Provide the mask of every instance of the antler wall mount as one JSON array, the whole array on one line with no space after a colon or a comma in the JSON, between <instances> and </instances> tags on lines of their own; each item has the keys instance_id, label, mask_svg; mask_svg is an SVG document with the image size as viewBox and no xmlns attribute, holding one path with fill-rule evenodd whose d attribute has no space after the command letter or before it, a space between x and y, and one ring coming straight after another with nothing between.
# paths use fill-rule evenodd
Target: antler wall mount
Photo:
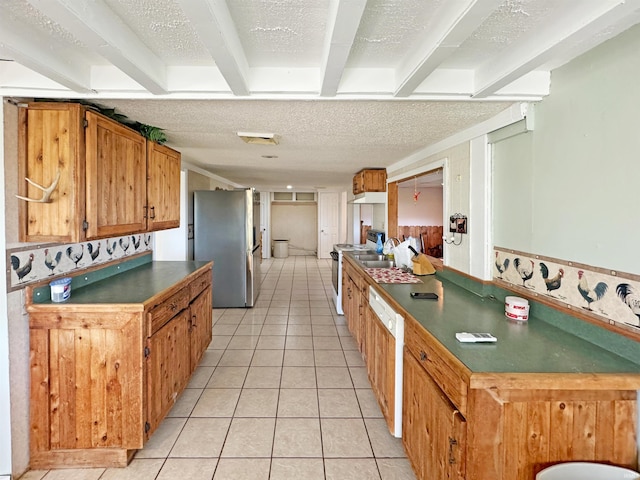
<instances>
[{"instance_id":1,"label":"antler wall mount","mask_svg":"<svg viewBox=\"0 0 640 480\"><path fill-rule=\"evenodd\" d=\"M51 196L57 187L61 176L61 171L62 170L58 169L55 177L52 183L48 187L44 187L37 183L26 177L25 178L26 181L35 187L43 191L43 196L39 199L34 199L18 195L16 195L17 198L28 202L41 203L51 203Z\"/></svg>"}]
</instances>

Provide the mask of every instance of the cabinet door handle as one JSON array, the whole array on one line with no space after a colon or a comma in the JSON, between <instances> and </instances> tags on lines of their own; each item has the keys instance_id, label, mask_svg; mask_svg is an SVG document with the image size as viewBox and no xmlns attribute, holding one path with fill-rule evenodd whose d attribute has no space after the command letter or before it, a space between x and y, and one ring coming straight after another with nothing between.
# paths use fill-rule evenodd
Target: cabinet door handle
<instances>
[{"instance_id":1,"label":"cabinet door handle","mask_svg":"<svg viewBox=\"0 0 640 480\"><path fill-rule=\"evenodd\" d=\"M453 451L454 446L458 444L457 440L451 437L449 437L449 460L448 458L449 464L455 464L456 460Z\"/></svg>"},{"instance_id":2,"label":"cabinet door handle","mask_svg":"<svg viewBox=\"0 0 640 480\"><path fill-rule=\"evenodd\" d=\"M143 218L146 219L148 218L148 206L145 205L143 208Z\"/></svg>"},{"instance_id":3,"label":"cabinet door handle","mask_svg":"<svg viewBox=\"0 0 640 480\"><path fill-rule=\"evenodd\" d=\"M176 303L172 303L171 302L170 307L171 312L175 312L177 308L178 307Z\"/></svg>"},{"instance_id":4,"label":"cabinet door handle","mask_svg":"<svg viewBox=\"0 0 640 480\"><path fill-rule=\"evenodd\" d=\"M425 351L420 351L420 360L422 361L426 361L428 357Z\"/></svg>"},{"instance_id":5,"label":"cabinet door handle","mask_svg":"<svg viewBox=\"0 0 640 480\"><path fill-rule=\"evenodd\" d=\"M196 327L197 326L196 321L197 317L196 315L192 315L191 320L191 325L192 327Z\"/></svg>"},{"instance_id":6,"label":"cabinet door handle","mask_svg":"<svg viewBox=\"0 0 640 480\"><path fill-rule=\"evenodd\" d=\"M150 218L153 219L155 219L155 206L152 206L151 209L151 214Z\"/></svg>"}]
</instances>

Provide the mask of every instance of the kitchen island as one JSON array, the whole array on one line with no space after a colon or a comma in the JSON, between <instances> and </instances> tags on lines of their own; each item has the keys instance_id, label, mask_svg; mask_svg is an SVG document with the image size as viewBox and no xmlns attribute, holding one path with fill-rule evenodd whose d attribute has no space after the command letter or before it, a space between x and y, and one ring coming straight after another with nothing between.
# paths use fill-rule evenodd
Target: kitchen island
<instances>
[{"instance_id":1,"label":"kitchen island","mask_svg":"<svg viewBox=\"0 0 640 480\"><path fill-rule=\"evenodd\" d=\"M405 320L402 426L403 443L418 478L431 480L449 478L473 480L497 479L512 480L533 480L536 473L551 464L575 460L607 462L632 468L637 468L637 391L640 387L640 365L631 359L640 359L640 344L626 341L623 351L616 351L616 346L597 345L536 317L534 307L529 321L524 324L512 323L505 318L503 301L477 295L440 275L419 277L423 283L401 284L377 284L349 254L344 256L350 268L359 270L361 282L372 286ZM494 344L462 344L455 339L455 332L491 332L499 340ZM408 294L413 291L438 293L438 301L412 299ZM363 322L371 321L365 314Z\"/></svg>"},{"instance_id":2,"label":"kitchen island","mask_svg":"<svg viewBox=\"0 0 640 480\"><path fill-rule=\"evenodd\" d=\"M212 262L150 262L151 255L73 278L71 298L63 303L54 303L48 297L48 287L28 289L27 310L30 315L31 396L30 403L30 448L32 469L126 466L134 454L153 433L183 390L211 339L212 317Z\"/></svg>"}]
</instances>

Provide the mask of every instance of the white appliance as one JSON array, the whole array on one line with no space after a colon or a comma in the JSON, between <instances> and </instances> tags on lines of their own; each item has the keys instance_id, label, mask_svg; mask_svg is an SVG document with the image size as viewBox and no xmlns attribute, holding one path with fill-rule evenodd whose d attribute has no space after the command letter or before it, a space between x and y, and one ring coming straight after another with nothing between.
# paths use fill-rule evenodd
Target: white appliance
<instances>
[{"instance_id":1,"label":"white appliance","mask_svg":"<svg viewBox=\"0 0 640 480\"><path fill-rule=\"evenodd\" d=\"M375 253L377 237L378 232L382 234L382 241L384 242L385 236L384 232L371 229L367 233L367 239L365 244L334 244L333 251L329 253L332 258L332 282L334 290L334 294L333 298L337 313L344 316L342 305L342 288L343 252L348 251L358 251L362 253Z\"/></svg>"},{"instance_id":2,"label":"white appliance","mask_svg":"<svg viewBox=\"0 0 640 480\"><path fill-rule=\"evenodd\" d=\"M369 288L369 304L380 320L390 333L395 339L394 360L395 365L393 386L394 385L394 428L393 435L399 439L402 435L402 404L403 398L402 394L403 380L403 358L404 336L404 318L393 309L375 290L371 285Z\"/></svg>"}]
</instances>

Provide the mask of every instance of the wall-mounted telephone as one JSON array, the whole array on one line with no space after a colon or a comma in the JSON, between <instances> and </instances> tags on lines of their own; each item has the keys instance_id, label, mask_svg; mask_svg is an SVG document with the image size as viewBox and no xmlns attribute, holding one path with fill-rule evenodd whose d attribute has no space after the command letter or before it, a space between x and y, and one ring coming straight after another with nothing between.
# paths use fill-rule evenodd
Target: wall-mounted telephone
<instances>
[{"instance_id":1,"label":"wall-mounted telephone","mask_svg":"<svg viewBox=\"0 0 640 480\"><path fill-rule=\"evenodd\" d=\"M467 234L467 217L463 215L459 214L454 215L450 216L450 228L449 226L450 233L454 233Z\"/></svg>"}]
</instances>

